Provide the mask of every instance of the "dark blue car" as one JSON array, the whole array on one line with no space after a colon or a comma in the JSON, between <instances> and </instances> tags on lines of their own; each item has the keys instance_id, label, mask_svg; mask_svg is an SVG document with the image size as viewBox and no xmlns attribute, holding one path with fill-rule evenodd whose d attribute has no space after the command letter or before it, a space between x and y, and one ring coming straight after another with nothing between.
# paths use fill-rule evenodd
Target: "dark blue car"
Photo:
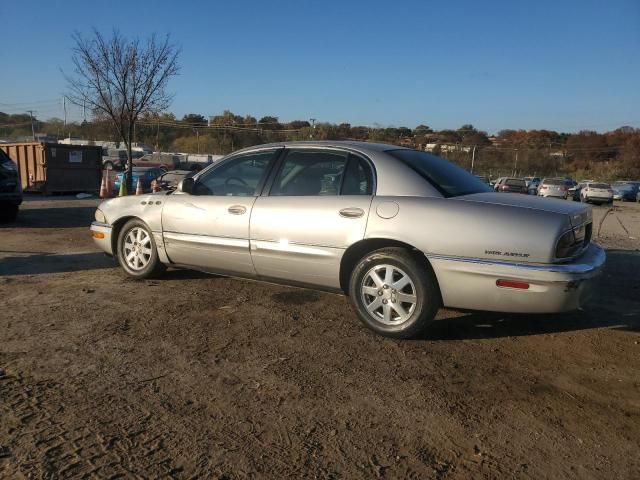
<instances>
[{"instance_id":1,"label":"dark blue car","mask_svg":"<svg viewBox=\"0 0 640 480\"><path fill-rule=\"evenodd\" d=\"M132 193L135 192L138 180L139 179L141 180L142 190L146 193L151 191L151 182L161 176L164 172L164 170L158 167L134 167L132 173ZM124 172L121 173L117 174L114 180L114 192L118 193Z\"/></svg>"}]
</instances>

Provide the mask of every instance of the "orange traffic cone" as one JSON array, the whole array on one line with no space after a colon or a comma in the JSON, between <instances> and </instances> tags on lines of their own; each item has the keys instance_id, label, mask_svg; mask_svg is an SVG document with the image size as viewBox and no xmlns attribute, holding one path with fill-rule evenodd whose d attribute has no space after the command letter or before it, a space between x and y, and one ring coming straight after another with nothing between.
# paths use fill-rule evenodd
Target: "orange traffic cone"
<instances>
[{"instance_id":1,"label":"orange traffic cone","mask_svg":"<svg viewBox=\"0 0 640 480\"><path fill-rule=\"evenodd\" d=\"M109 170L106 170L106 178L105 182L106 186L106 195L109 197L113 196L113 186L110 180L110 177Z\"/></svg>"},{"instance_id":2,"label":"orange traffic cone","mask_svg":"<svg viewBox=\"0 0 640 480\"><path fill-rule=\"evenodd\" d=\"M107 197L106 184L106 180L104 174L102 177L100 189L99 193L99 197L101 198L105 198Z\"/></svg>"},{"instance_id":3,"label":"orange traffic cone","mask_svg":"<svg viewBox=\"0 0 640 480\"><path fill-rule=\"evenodd\" d=\"M152 192L154 193L159 191L159 188L158 183L156 179L154 179L153 181L152 179L151 186Z\"/></svg>"},{"instance_id":4,"label":"orange traffic cone","mask_svg":"<svg viewBox=\"0 0 640 480\"><path fill-rule=\"evenodd\" d=\"M135 194L137 195L141 195L143 194L141 180L139 177L137 183L136 187L136 191Z\"/></svg>"}]
</instances>

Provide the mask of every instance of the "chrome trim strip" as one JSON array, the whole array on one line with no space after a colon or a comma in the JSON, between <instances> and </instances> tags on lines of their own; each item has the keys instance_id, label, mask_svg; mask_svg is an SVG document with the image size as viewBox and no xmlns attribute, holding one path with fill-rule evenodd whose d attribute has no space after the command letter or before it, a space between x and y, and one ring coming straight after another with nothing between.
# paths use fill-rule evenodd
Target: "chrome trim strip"
<instances>
[{"instance_id":1,"label":"chrome trim strip","mask_svg":"<svg viewBox=\"0 0 640 480\"><path fill-rule=\"evenodd\" d=\"M164 232L164 240L173 240L187 243L191 243L203 245L222 246L227 247L244 248L249 249L249 240L245 239L238 239L226 237L216 237L201 235L185 234L170 232Z\"/></svg>"},{"instance_id":2,"label":"chrome trim strip","mask_svg":"<svg viewBox=\"0 0 640 480\"><path fill-rule=\"evenodd\" d=\"M112 229L112 225L100 222L94 221L91 223L91 227L95 227Z\"/></svg>"},{"instance_id":3,"label":"chrome trim strip","mask_svg":"<svg viewBox=\"0 0 640 480\"><path fill-rule=\"evenodd\" d=\"M584 274L592 272L600 268L605 263L606 255L603 249L598 246L591 244L581 257L577 259L577 263L561 264L536 264L518 263L496 260L466 257L451 256L432 254L425 254L428 259L462 262L482 265L506 267L535 271L542 271L555 273L576 274ZM587 255L593 258L582 258ZM581 259L586 260L581 262Z\"/></svg>"},{"instance_id":4,"label":"chrome trim strip","mask_svg":"<svg viewBox=\"0 0 640 480\"><path fill-rule=\"evenodd\" d=\"M287 241L273 241L251 240L251 250L254 251L262 250L282 252L293 253L301 255L317 256L321 256L325 257L334 255L327 249L336 250L344 250L333 247L325 247L310 245L304 245L295 243L291 243Z\"/></svg>"}]
</instances>

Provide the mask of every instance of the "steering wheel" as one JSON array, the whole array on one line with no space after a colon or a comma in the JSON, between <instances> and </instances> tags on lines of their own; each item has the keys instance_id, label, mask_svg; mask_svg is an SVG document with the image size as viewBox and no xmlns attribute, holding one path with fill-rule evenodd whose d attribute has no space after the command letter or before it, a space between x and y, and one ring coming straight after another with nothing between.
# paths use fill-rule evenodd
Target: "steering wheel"
<instances>
[{"instance_id":1,"label":"steering wheel","mask_svg":"<svg viewBox=\"0 0 640 480\"><path fill-rule=\"evenodd\" d=\"M247 182L242 179L238 177L235 177L231 176L233 177L228 177L225 182L225 186L228 186L232 180L235 180L239 182L243 186L250 188L250 187L247 183Z\"/></svg>"}]
</instances>

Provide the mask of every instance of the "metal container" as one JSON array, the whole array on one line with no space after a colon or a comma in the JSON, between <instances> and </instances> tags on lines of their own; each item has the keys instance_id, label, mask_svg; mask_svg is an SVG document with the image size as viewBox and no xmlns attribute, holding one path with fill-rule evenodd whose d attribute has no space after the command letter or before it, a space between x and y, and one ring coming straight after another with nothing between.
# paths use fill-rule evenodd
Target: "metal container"
<instances>
[{"instance_id":1,"label":"metal container","mask_svg":"<svg viewBox=\"0 0 640 480\"><path fill-rule=\"evenodd\" d=\"M17 165L21 184L24 191L41 192L45 194L71 192L99 192L102 172L102 146L71 145L33 142L29 143L0 144L0 146Z\"/></svg>"}]
</instances>

